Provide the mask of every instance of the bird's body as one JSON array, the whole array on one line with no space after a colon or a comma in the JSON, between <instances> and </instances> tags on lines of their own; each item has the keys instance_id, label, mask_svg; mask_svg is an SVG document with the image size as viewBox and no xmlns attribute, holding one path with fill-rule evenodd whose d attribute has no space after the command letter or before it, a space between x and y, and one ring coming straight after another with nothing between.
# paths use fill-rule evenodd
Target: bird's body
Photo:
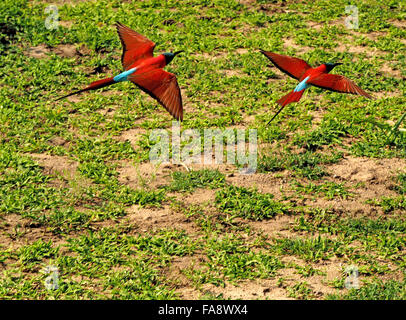
<instances>
[{"instance_id":1,"label":"bird's body","mask_svg":"<svg viewBox=\"0 0 406 320\"><path fill-rule=\"evenodd\" d=\"M116 76L92 82L89 86L83 89L69 94L58 99L57 100L86 91L93 90L111 85L118 82L126 81L130 81L137 85L140 89L147 93L159 102L176 120L183 120L183 108L180 90L175 75L171 73L164 71L163 68L172 61L172 60L180 51L173 53L164 53L155 57L153 55L153 51L155 47L155 43L125 26L117 22L116 27L123 47L122 64L125 70Z\"/></svg>"},{"instance_id":2,"label":"bird's body","mask_svg":"<svg viewBox=\"0 0 406 320\"><path fill-rule=\"evenodd\" d=\"M164 68L166 65L165 57L164 54L155 57L149 58L148 58L138 63L138 61L129 67L129 69L125 71L114 77L113 78L115 82L128 81L130 81L131 75L136 76L134 75L145 73L146 71L155 69Z\"/></svg>"},{"instance_id":3,"label":"bird's body","mask_svg":"<svg viewBox=\"0 0 406 320\"><path fill-rule=\"evenodd\" d=\"M303 60L262 50L261 51L278 69L299 81L299 83L294 90L281 98L277 102L281 107L275 115L269 122L273 120L285 106L291 103L299 101L305 90L311 86L314 86L329 90L338 92L356 94L364 96L368 98L373 98L371 96L346 77L340 75L328 74L335 66L342 64L340 63L326 63L319 66L320 67L313 68Z\"/></svg>"}]
</instances>

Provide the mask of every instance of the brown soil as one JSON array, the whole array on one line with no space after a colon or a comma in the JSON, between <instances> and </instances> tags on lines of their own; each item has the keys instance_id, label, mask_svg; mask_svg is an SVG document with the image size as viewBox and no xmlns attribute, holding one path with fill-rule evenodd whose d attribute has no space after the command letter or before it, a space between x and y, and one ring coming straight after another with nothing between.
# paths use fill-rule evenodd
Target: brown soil
<instances>
[{"instance_id":1,"label":"brown soil","mask_svg":"<svg viewBox=\"0 0 406 320\"><path fill-rule=\"evenodd\" d=\"M53 52L54 53L64 58L72 58L80 55L80 53L76 47L75 45L67 44L63 44L59 45L56 47L50 47L44 44L37 45L39 46L29 48L26 50L26 54L31 57L38 59L40 59L47 58L49 53Z\"/></svg>"}]
</instances>

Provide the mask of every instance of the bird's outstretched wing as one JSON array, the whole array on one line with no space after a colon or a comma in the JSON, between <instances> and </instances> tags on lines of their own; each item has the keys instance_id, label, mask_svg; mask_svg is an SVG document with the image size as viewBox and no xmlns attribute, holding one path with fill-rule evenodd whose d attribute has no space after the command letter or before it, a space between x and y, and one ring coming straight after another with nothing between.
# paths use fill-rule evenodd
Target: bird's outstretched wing
<instances>
[{"instance_id":1,"label":"bird's outstretched wing","mask_svg":"<svg viewBox=\"0 0 406 320\"><path fill-rule=\"evenodd\" d=\"M123 51L121 59L123 67L126 70L133 64L138 61L143 59L153 57L153 51L155 47L155 43L150 40L142 35L129 28L121 23L117 22L116 27L123 47Z\"/></svg>"},{"instance_id":2,"label":"bird's outstretched wing","mask_svg":"<svg viewBox=\"0 0 406 320\"><path fill-rule=\"evenodd\" d=\"M324 89L344 93L356 94L361 95L370 99L373 99L373 97L359 87L353 82L344 76L332 74L323 74L307 82L310 84Z\"/></svg>"},{"instance_id":3,"label":"bird's outstretched wing","mask_svg":"<svg viewBox=\"0 0 406 320\"><path fill-rule=\"evenodd\" d=\"M180 89L175 75L160 69L153 69L141 74L133 74L129 76L129 80L136 84L140 89L147 93L155 99L176 119L182 121L183 119L183 107Z\"/></svg>"},{"instance_id":4,"label":"bird's outstretched wing","mask_svg":"<svg viewBox=\"0 0 406 320\"><path fill-rule=\"evenodd\" d=\"M273 53L268 51L260 50L278 69L292 77L298 80L303 76L306 71L312 67L308 63L303 60L296 58L284 55Z\"/></svg>"}]
</instances>

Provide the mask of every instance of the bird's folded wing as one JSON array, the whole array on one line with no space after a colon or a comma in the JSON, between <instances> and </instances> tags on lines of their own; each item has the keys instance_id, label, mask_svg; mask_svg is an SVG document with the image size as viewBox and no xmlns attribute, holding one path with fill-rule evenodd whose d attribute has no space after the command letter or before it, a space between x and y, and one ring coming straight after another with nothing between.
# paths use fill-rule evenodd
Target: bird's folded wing
<instances>
[{"instance_id":1,"label":"bird's folded wing","mask_svg":"<svg viewBox=\"0 0 406 320\"><path fill-rule=\"evenodd\" d=\"M353 82L344 76L331 74L323 74L308 81L309 84L325 89L338 92L344 93L348 93L361 95L366 97L372 99L373 97L359 87Z\"/></svg>"},{"instance_id":2,"label":"bird's folded wing","mask_svg":"<svg viewBox=\"0 0 406 320\"><path fill-rule=\"evenodd\" d=\"M123 47L123 51L121 59L124 69L127 70L131 65L140 60L154 56L153 55L153 51L155 47L155 43L150 40L149 39L120 23L116 23L116 27Z\"/></svg>"},{"instance_id":3,"label":"bird's folded wing","mask_svg":"<svg viewBox=\"0 0 406 320\"><path fill-rule=\"evenodd\" d=\"M303 60L296 58L278 54L267 51L261 50L261 51L278 69L292 77L299 80L304 74L311 66Z\"/></svg>"},{"instance_id":4,"label":"bird's folded wing","mask_svg":"<svg viewBox=\"0 0 406 320\"><path fill-rule=\"evenodd\" d=\"M160 69L153 69L141 74L133 74L129 76L129 80L136 84L138 87L158 101L174 118L183 121L183 109L180 89L175 75Z\"/></svg>"}]
</instances>

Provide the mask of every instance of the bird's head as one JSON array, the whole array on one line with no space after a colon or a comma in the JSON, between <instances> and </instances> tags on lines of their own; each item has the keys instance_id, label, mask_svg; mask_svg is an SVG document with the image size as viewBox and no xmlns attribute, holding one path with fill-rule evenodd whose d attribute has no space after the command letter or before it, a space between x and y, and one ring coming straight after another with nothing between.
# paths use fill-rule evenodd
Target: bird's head
<instances>
[{"instance_id":1,"label":"bird's head","mask_svg":"<svg viewBox=\"0 0 406 320\"><path fill-rule=\"evenodd\" d=\"M173 53L167 52L163 53L164 56L166 61L166 64L169 64L173 59L176 55L182 52L185 52L182 50L178 51L177 51Z\"/></svg>"},{"instance_id":2,"label":"bird's head","mask_svg":"<svg viewBox=\"0 0 406 320\"><path fill-rule=\"evenodd\" d=\"M335 67L338 65L342 65L342 63L325 63L325 64L327 71L328 72L329 72Z\"/></svg>"}]
</instances>

